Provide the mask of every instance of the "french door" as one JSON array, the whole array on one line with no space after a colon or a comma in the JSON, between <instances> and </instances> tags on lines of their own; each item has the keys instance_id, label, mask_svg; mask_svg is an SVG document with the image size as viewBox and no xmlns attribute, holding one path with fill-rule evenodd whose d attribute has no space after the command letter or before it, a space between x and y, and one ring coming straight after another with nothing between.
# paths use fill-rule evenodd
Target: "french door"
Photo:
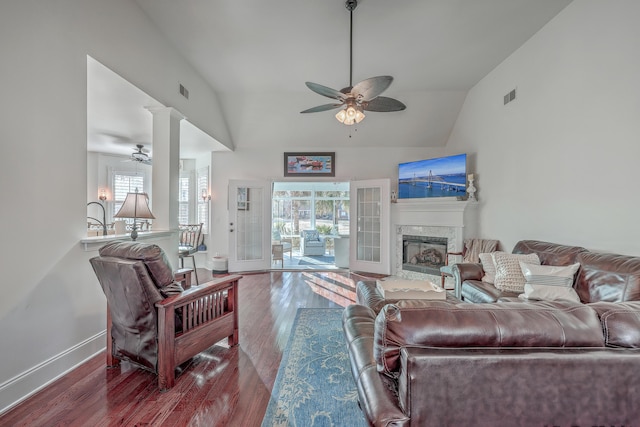
<instances>
[{"instance_id":1,"label":"french door","mask_svg":"<svg viewBox=\"0 0 640 427\"><path fill-rule=\"evenodd\" d=\"M271 265L271 191L269 182L253 181L229 180L229 222L228 226L229 234L229 249L228 270L231 272L265 270L269 269Z\"/></svg>"},{"instance_id":2,"label":"french door","mask_svg":"<svg viewBox=\"0 0 640 427\"><path fill-rule=\"evenodd\" d=\"M266 270L271 267L271 228L272 202L271 184L267 182L231 180L229 184L229 271L234 272L243 271ZM383 274L390 274L390 182L387 178L377 180L355 181L350 182L350 205L349 214L350 242L349 265L351 270Z\"/></svg>"},{"instance_id":3,"label":"french door","mask_svg":"<svg viewBox=\"0 0 640 427\"><path fill-rule=\"evenodd\" d=\"M352 181L350 188L350 270L359 271L383 274L390 274L390 182L387 178L378 180Z\"/></svg>"}]
</instances>

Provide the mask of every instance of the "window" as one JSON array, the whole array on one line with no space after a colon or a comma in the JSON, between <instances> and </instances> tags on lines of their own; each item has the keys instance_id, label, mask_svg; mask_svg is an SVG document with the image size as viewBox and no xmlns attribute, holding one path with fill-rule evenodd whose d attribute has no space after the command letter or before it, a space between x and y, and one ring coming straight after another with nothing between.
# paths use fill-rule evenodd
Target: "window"
<instances>
[{"instance_id":1,"label":"window","mask_svg":"<svg viewBox=\"0 0 640 427\"><path fill-rule=\"evenodd\" d=\"M312 183L290 182L276 182L273 189L272 212L273 229L280 231L282 235L297 236L303 229L316 229L322 234L349 234L349 183Z\"/></svg>"},{"instance_id":2,"label":"window","mask_svg":"<svg viewBox=\"0 0 640 427\"><path fill-rule=\"evenodd\" d=\"M144 185L145 179L144 175L139 174L136 172L125 172L117 171L113 173L112 189L113 195L113 200L111 208L109 211L110 220L112 220L113 216L117 213L126 197L127 193L134 192L144 192Z\"/></svg>"},{"instance_id":3,"label":"window","mask_svg":"<svg viewBox=\"0 0 640 427\"><path fill-rule=\"evenodd\" d=\"M209 167L204 167L197 170L186 170L181 172L179 180L179 203L178 222L181 224L186 224L203 223L202 233L208 233L209 211ZM183 160L183 164L190 165L191 160Z\"/></svg>"},{"instance_id":4,"label":"window","mask_svg":"<svg viewBox=\"0 0 640 427\"><path fill-rule=\"evenodd\" d=\"M179 181L179 205L178 220L179 224L190 224L189 217L189 204L190 196L189 198L190 180L190 173L186 172L182 172Z\"/></svg>"}]
</instances>

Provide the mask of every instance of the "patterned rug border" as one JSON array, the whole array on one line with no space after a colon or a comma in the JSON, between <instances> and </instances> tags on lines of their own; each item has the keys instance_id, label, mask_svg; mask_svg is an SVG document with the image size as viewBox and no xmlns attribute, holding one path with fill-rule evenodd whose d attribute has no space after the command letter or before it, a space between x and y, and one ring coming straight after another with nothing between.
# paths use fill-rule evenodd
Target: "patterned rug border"
<instances>
[{"instance_id":1,"label":"patterned rug border","mask_svg":"<svg viewBox=\"0 0 640 427\"><path fill-rule=\"evenodd\" d=\"M350 367L347 346L342 329L342 316L343 308L298 308L277 374L270 400L261 427L310 426L368 426L357 402L357 391Z\"/></svg>"}]
</instances>

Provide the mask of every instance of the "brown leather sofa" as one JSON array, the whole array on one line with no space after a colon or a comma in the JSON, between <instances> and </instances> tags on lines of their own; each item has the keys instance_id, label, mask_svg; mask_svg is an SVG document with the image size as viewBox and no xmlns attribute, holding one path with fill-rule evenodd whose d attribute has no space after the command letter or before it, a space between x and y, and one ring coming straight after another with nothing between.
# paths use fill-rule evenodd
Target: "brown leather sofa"
<instances>
[{"instance_id":1,"label":"brown leather sofa","mask_svg":"<svg viewBox=\"0 0 640 427\"><path fill-rule=\"evenodd\" d=\"M640 257L634 257L616 254L591 252L581 247L567 246L546 242L531 240L524 240L517 243L512 252L516 254L536 253L543 265L565 266L576 262L580 264L574 287L582 303L590 303L602 301L617 302L640 300ZM481 281L484 274L481 264L462 263L453 265L452 269L456 282L456 286L460 286L463 300L467 302L484 303L510 300L518 297L518 293L500 291L494 285Z\"/></svg>"},{"instance_id":2,"label":"brown leather sofa","mask_svg":"<svg viewBox=\"0 0 640 427\"><path fill-rule=\"evenodd\" d=\"M598 309L588 305L566 302L459 304L443 301L421 302L400 301L395 305L385 305L378 315L369 307L356 304L345 308L343 326L348 345L352 371L358 390L360 406L371 426L391 426L633 426L640 420L640 303L597 303Z\"/></svg>"},{"instance_id":3,"label":"brown leather sofa","mask_svg":"<svg viewBox=\"0 0 640 427\"><path fill-rule=\"evenodd\" d=\"M360 405L369 423L378 426L633 426L640 420L640 322L640 281L640 258L590 252L585 249L534 241L521 241L513 251L518 253L536 251L544 264L565 265L575 262L581 263L576 280L576 289L583 303L565 302L514 302L513 295L497 294L489 288L491 299L511 302L469 303L450 298L446 301L387 301L376 290L375 281L359 282L356 289L357 303L346 308L343 317L343 326L348 345L352 371L358 390ZM459 274L467 280L479 280L482 276L481 265L469 264L462 267ZM476 276L463 276L471 271L476 271Z\"/></svg>"}]
</instances>

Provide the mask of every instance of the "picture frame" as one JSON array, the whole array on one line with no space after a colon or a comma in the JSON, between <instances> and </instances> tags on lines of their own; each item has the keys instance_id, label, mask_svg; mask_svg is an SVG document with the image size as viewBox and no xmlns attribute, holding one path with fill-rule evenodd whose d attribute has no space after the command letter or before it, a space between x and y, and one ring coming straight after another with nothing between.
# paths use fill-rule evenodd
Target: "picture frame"
<instances>
[{"instance_id":1,"label":"picture frame","mask_svg":"<svg viewBox=\"0 0 640 427\"><path fill-rule=\"evenodd\" d=\"M248 211L249 209L249 199L250 195L249 188L245 187L240 187L238 188L237 189L237 210Z\"/></svg>"},{"instance_id":2,"label":"picture frame","mask_svg":"<svg viewBox=\"0 0 640 427\"><path fill-rule=\"evenodd\" d=\"M284 152L284 177L335 177L335 152Z\"/></svg>"}]
</instances>

